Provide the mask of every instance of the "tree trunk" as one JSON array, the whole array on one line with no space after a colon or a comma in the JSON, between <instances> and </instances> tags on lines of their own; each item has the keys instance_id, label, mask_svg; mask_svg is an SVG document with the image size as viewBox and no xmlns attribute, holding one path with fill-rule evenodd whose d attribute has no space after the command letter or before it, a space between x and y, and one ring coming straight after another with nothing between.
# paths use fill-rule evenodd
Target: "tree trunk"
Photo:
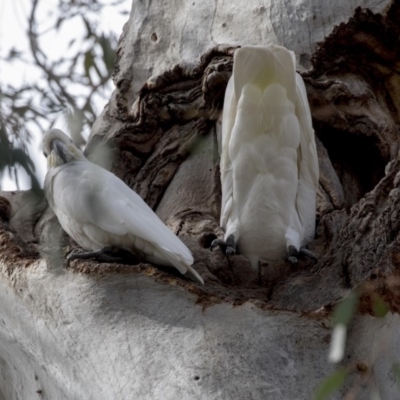
<instances>
[{"instance_id":1,"label":"tree trunk","mask_svg":"<svg viewBox=\"0 0 400 400\"><path fill-rule=\"evenodd\" d=\"M85 152L88 158L111 169L141 196L191 249L195 259L194 267L206 280L203 288L170 271L145 264L133 266L76 261L64 269L62 247L67 241L54 217L32 193L4 193L0 200L0 216L4 221L0 233L1 302L0 333L0 399L15 399L310 399L319 382L335 369L327 360L331 329L329 318L333 305L355 287L361 298L358 315L351 326L344 365L352 372L344 388L333 396L362 399L375 390L383 400L398 398L397 383L392 368L400 359L399 341L394 333L399 327L399 299L398 256L400 224L397 220L400 198L398 129L400 116L399 39L400 5L386 1L330 1L208 2L133 2L132 13L121 37L114 76L116 91L95 125ZM320 171L317 211L318 223L316 238L309 246L319 261L301 260L296 268L284 260L262 264L259 275L253 272L244 256L225 257L219 251L209 252L210 241L223 235L219 222L221 195L219 169L220 116L226 84L232 71L232 53L238 45L277 43L295 51L306 85L316 132ZM392 311L381 319L373 317L374 300L380 295Z\"/></svg>"}]
</instances>

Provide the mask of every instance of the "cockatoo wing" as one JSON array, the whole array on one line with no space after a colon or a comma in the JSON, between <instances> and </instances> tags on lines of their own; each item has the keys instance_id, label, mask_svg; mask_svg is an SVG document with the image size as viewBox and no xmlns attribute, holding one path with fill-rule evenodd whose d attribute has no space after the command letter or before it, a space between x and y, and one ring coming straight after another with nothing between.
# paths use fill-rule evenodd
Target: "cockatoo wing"
<instances>
[{"instance_id":1,"label":"cockatoo wing","mask_svg":"<svg viewBox=\"0 0 400 400\"><path fill-rule=\"evenodd\" d=\"M85 226L89 235L91 229L98 227L102 230L114 236L120 236L130 235L151 243L166 259L182 273L193 277L199 282L204 283L199 275L191 266L193 259L191 252L184 244L159 218L137 193L132 190L120 179L108 171L88 161L84 160L71 163L63 167L53 176L52 189L56 209ZM75 190L71 190L72 184Z\"/></svg>"},{"instance_id":2,"label":"cockatoo wing","mask_svg":"<svg viewBox=\"0 0 400 400\"><path fill-rule=\"evenodd\" d=\"M300 145L298 151L299 184L296 202L296 207L300 223L303 229L303 244L312 240L314 236L315 232L316 193L318 189L319 175L319 170L317 153L314 132L312 125L311 113L308 101L305 86L302 77L296 73L296 114L300 124L301 130Z\"/></svg>"},{"instance_id":3,"label":"cockatoo wing","mask_svg":"<svg viewBox=\"0 0 400 400\"><path fill-rule=\"evenodd\" d=\"M237 103L234 91L234 86L233 77L231 77L228 83L225 95L223 111L222 132L220 164L220 168L222 191L221 215L220 224L225 230L229 219L231 218L232 210L233 173L232 168L232 164L230 159L228 150L231 137L231 133L234 125L237 111Z\"/></svg>"}]
</instances>

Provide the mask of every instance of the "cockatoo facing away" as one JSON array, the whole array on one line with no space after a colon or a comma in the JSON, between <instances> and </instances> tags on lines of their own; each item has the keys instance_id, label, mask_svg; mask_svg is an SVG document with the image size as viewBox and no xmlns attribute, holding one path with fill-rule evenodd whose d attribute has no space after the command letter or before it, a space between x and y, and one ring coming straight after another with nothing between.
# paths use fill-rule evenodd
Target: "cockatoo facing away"
<instances>
[{"instance_id":1,"label":"cockatoo facing away","mask_svg":"<svg viewBox=\"0 0 400 400\"><path fill-rule=\"evenodd\" d=\"M121 180L110 172L88 161L83 154L61 130L51 129L43 138L43 149L48 161L48 170L45 180L45 191L48 202L57 216L62 227L80 246L92 252L80 254L74 254L73 258L85 258L99 254L107 247L116 247L130 252L156 264L175 267L179 272L200 283L204 283L200 275L192 268L193 258L190 251L183 243L158 217L139 195L132 190Z\"/></svg>"},{"instance_id":2,"label":"cockatoo facing away","mask_svg":"<svg viewBox=\"0 0 400 400\"><path fill-rule=\"evenodd\" d=\"M313 239L315 228L316 194L319 176L318 161L309 105L303 80L295 70L295 58L293 53L282 47L273 46L248 46L240 48L234 54L233 73L226 90L223 111L221 157L220 163L222 190L221 225L226 231L224 240L214 240L212 247L219 245L229 254L235 254L237 244L239 252L249 259L253 268L258 268L259 260L274 260L288 257L294 263L299 252L312 256L303 246Z\"/></svg>"}]
</instances>

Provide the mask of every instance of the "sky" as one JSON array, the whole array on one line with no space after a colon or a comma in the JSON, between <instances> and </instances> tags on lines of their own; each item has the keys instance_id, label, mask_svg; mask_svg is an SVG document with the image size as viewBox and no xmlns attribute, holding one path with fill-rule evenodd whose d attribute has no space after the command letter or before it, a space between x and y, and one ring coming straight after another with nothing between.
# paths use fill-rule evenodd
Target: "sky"
<instances>
[{"instance_id":1,"label":"sky","mask_svg":"<svg viewBox=\"0 0 400 400\"><path fill-rule=\"evenodd\" d=\"M24 53L24 57L29 61L32 61L26 32L28 25L27 21L31 6L32 0L0 0L0 58L5 57L13 47ZM76 18L61 25L59 32L51 31L42 38L41 44L50 59L56 60L68 51L68 46L72 39L78 39L85 35L86 31L81 19ZM0 60L0 79L2 83L8 83L19 87L22 82L30 82L42 79L40 71L28 63L17 62L9 63ZM124 24L128 19L131 6L131 0L124 0L121 5L106 7L98 16L100 29L106 33L113 32L119 37ZM34 136L29 146L29 153L36 167L36 173L40 183L43 183L46 172L46 160L42 153L41 142L42 134L36 126L32 126ZM60 0L40 0L38 11L39 26L41 31L51 27L58 17L55 11ZM1 190L16 190L17 186L13 179L6 173L2 176ZM104 99L98 98L96 102L96 109L100 113L115 86L111 83L107 86ZM30 180L24 170L20 169L18 173L19 179L19 189L29 189L31 185ZM67 131L67 127L64 119L61 115L54 127ZM103 0L103 3L110 4L115 0ZM75 45L79 47L79 41L77 40ZM74 51L73 45L69 51Z\"/></svg>"}]
</instances>

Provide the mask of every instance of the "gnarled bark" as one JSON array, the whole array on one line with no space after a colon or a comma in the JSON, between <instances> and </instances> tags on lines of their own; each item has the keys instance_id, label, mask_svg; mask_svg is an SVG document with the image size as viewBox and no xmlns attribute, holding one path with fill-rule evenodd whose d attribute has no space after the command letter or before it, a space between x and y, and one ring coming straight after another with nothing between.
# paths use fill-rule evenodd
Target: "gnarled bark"
<instances>
[{"instance_id":1,"label":"gnarled bark","mask_svg":"<svg viewBox=\"0 0 400 400\"><path fill-rule=\"evenodd\" d=\"M144 264L131 267L74 260L68 270L60 268L65 239L56 221L48 211L39 218L43 205L35 201L34 213L19 213L19 195L6 195L15 210L10 214L7 201L0 200L0 215L11 217L10 224L3 223L0 239L0 267L26 314L33 310L27 326L50 340L51 356L32 339L14 350L23 361L26 353L33 368L53 363L68 375L63 383L56 380L54 371L39 371L51 398L124 398L133 393L141 398L255 398L288 399L309 398L318 381L333 368L325 362L330 332L326 319L333 304L357 286L362 294L361 311L371 314L373 297L379 292L394 313L399 311L398 244L400 227L398 221L400 155L398 143L399 109L399 30L396 23L400 8L394 2L384 15L358 9L349 21L343 22L315 49L315 38L323 39L325 29L346 19L336 15L330 21L322 8L314 19L307 2L271 3L269 9L252 1L243 9L258 19L269 12L268 28L280 42L297 51L311 106L321 172L317 206L318 226L315 240L309 246L319 261L301 260L296 268L284 260L262 264L259 275L253 272L244 256L225 257L220 251L209 252L210 241L223 234L219 224L221 194L219 176L220 114L226 85L231 73L233 52L238 44L264 42L254 26L245 27L254 34L242 41L228 40L234 45L216 45L206 52L206 44L223 41L225 29L241 28L229 10L231 6L216 2L227 9L226 20L216 7L213 25L195 35L187 24L181 25L188 36L182 40L180 53L174 46L174 29L182 23L179 13L175 26L152 25L165 5L144 10L137 4L121 38L114 78L117 89L95 126L85 153L95 162L103 163L137 191L194 253L196 270L206 279L203 288L167 270ZM371 375L378 361L371 359L367 341L378 340L381 328L387 332L398 325L398 316L389 316L383 321L375 321L367 315L358 319L350 339L348 357L355 366L361 357ZM80 352L62 347L58 354L52 335L65 335L74 346L85 345L82 354L91 359L89 371L79 358L76 368L62 357L76 358ZM388 399L395 394L395 381L382 378L391 368L380 364L376 385ZM118 390L101 382L103 377L114 372L103 367L111 356L120 376ZM296 43L295 24L314 23L313 40ZM13 366L12 354L0 341L3 364ZM71 389L74 375L85 369L89 386L78 379L76 389ZM209 15L213 8L205 3L187 5ZM13 307L4 297L4 305L9 324ZM277 10L286 10L288 18L278 25ZM162 45L172 50L165 59L159 56ZM192 52L201 48L203 55L195 64ZM12 335L0 323L0 339ZM25 325L19 320L15 331L24 336ZM57 298L38 277L61 293ZM79 320L64 316L70 306ZM137 379L123 367L133 365ZM38 250L48 259L47 267L39 258ZM33 386L27 383L20 393L28 393ZM56 325L68 321L70 330ZM199 14L186 16L198 23ZM76 296L79 302L69 301L67 295ZM41 247L34 244L35 238L41 237ZM173 60L182 62L167 70ZM299 39L307 31L299 28ZM153 67L143 68L152 59ZM112 356L123 349L117 360ZM389 346L397 347L394 337ZM94 355L97 346L103 350ZM46 320L46 329L39 325Z\"/></svg>"},{"instance_id":2,"label":"gnarled bark","mask_svg":"<svg viewBox=\"0 0 400 400\"><path fill-rule=\"evenodd\" d=\"M241 257L226 258L205 251L213 238L220 236L219 219L220 190L217 152L219 127L215 122L222 105L224 89L232 67L232 47L218 46L205 54L197 66L178 65L161 75L150 78L142 88L135 102L129 107L130 86L116 79L118 90L116 95L118 112L106 115L124 124L123 128L104 138L120 150L113 170L131 185L191 247L198 261L197 268L204 273L206 268L230 289L235 288L236 297L242 292L244 302L249 296L248 285L255 287L253 296L266 304L285 309L309 312L334 303L349 289L373 277L384 277L396 270L395 253L398 230L395 216L397 212L398 130L399 109L396 104L398 95L398 29L396 24L397 6L393 5L385 16L359 9L349 21L338 26L320 46L311 59L312 69L304 74L316 133L321 175L318 196L318 228L316 238L310 247L318 257L318 263L304 260L295 268L282 261L262 265L260 277L253 276L248 269L248 262ZM213 293L213 285L207 284L203 291ZM259 291L256 287L267 287L268 295Z\"/></svg>"}]
</instances>

